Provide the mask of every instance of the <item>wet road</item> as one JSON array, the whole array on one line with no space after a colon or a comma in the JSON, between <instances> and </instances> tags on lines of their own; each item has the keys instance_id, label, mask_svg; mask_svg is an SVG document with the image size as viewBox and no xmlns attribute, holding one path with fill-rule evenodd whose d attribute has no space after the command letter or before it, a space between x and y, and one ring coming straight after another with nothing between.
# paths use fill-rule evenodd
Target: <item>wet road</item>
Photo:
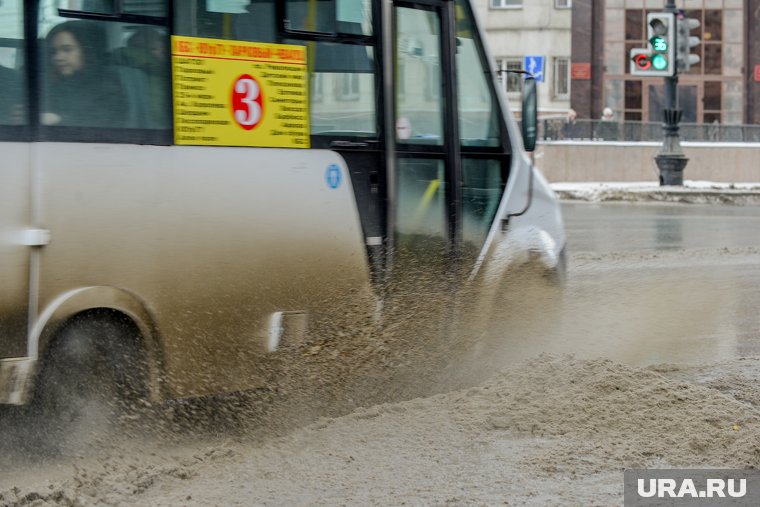
<instances>
[{"instance_id":1,"label":"wet road","mask_svg":"<svg viewBox=\"0 0 760 507\"><path fill-rule=\"evenodd\" d=\"M727 394L691 387L620 365L534 358L540 352L572 353L581 358L605 357L631 364L674 363L708 363L760 353L760 208L719 206L565 203L569 258L569 281L559 297L556 289L544 294L519 293L489 318L507 317L494 337L499 345L466 341L460 349L473 361L440 373L465 382L470 372L487 378L510 362L517 363L517 376L477 391L457 392L403 404L379 405L342 419L326 419L288 437L268 440L262 448L256 439L214 431L212 440L126 442L129 447L101 458L63 457L43 466L18 464L18 456L0 456L0 491L21 486L21 501L12 504L164 505L335 504L398 503L398 498L425 504L463 503L494 504L506 500L535 505L560 504L557 498L573 498L565 504L620 504L620 469L672 463L686 467L743 468L757 463L757 454L744 461L726 458L734 448L750 456L758 439L756 424L738 432L716 426L716 422L754 421L756 409L733 403ZM282 408L267 412L257 430L280 427L298 414ZM703 384L706 375L734 389L739 376L717 365L699 374ZM325 405L332 406L339 398L317 386ZM756 392L755 376L743 383L745 392ZM348 391L364 405L364 391Z\"/></svg>"},{"instance_id":2,"label":"wet road","mask_svg":"<svg viewBox=\"0 0 760 507\"><path fill-rule=\"evenodd\" d=\"M636 203L565 203L563 207L567 226L570 276L563 304L561 331L553 336L556 342L548 347L574 352L581 356L602 356L637 365L667 362L695 363L748 356L760 356L760 207L746 206Z\"/></svg>"},{"instance_id":3,"label":"wet road","mask_svg":"<svg viewBox=\"0 0 760 507\"><path fill-rule=\"evenodd\" d=\"M698 205L646 203L576 203L564 202L563 207L569 243L568 250L572 252L586 252L643 251L674 249L760 247L760 206Z\"/></svg>"}]
</instances>

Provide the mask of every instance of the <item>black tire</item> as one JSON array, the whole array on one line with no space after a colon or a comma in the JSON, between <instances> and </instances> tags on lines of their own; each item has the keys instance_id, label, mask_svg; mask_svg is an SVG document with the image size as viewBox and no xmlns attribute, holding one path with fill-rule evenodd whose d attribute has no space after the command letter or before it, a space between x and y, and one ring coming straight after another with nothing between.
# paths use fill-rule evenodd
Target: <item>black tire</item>
<instances>
[{"instance_id":1,"label":"black tire","mask_svg":"<svg viewBox=\"0 0 760 507\"><path fill-rule=\"evenodd\" d=\"M36 387L31 409L35 425L36 439L46 447L62 450L67 447L76 448L106 440L118 422L138 411L147 397L146 384L146 367L139 332L131 322L113 313L78 315L62 329L46 352Z\"/></svg>"}]
</instances>

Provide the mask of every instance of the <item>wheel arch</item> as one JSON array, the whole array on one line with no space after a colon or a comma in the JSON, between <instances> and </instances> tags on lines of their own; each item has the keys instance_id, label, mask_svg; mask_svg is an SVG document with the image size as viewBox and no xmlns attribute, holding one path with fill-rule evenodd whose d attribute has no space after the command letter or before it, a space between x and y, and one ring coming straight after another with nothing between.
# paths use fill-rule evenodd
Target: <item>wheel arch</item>
<instances>
[{"instance_id":1,"label":"wheel arch","mask_svg":"<svg viewBox=\"0 0 760 507\"><path fill-rule=\"evenodd\" d=\"M88 314L98 318L125 319L135 326L140 335L148 373L147 384L150 401L156 401L162 398L161 383L164 356L156 324L156 320L144 302L134 294L121 288L106 286L93 286L76 289L62 294L45 307L37 319L29 334L28 347L28 356L39 361L58 335L74 319Z\"/></svg>"}]
</instances>

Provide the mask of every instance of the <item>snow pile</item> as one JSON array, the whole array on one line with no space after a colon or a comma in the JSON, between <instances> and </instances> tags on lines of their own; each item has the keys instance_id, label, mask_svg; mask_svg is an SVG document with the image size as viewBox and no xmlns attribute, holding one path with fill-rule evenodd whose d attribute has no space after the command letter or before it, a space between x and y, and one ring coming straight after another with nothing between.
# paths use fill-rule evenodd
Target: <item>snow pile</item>
<instances>
[{"instance_id":1,"label":"snow pile","mask_svg":"<svg viewBox=\"0 0 760 507\"><path fill-rule=\"evenodd\" d=\"M578 183L560 182L550 184L560 199L571 200L581 200L594 202L609 201L622 201L631 202L648 201L677 202L697 204L715 203L743 205L760 203L760 183L726 183L685 180L683 186L661 186L656 182L600 182Z\"/></svg>"}]
</instances>

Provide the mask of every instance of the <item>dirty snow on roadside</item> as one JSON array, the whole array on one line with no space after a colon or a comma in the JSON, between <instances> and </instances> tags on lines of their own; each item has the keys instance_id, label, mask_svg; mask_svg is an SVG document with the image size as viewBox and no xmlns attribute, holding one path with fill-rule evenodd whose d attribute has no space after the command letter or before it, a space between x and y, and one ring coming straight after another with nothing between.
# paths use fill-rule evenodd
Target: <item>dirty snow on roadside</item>
<instances>
[{"instance_id":1,"label":"dirty snow on roadside","mask_svg":"<svg viewBox=\"0 0 760 507\"><path fill-rule=\"evenodd\" d=\"M623 469L635 467L722 467L745 468L760 466L760 412L757 405L758 358L726 362L706 376L704 367L657 366L639 369L605 360L542 355L475 387L394 404L383 404L355 411L347 416L319 420L288 435L255 445L242 440L225 442L198 451L195 455L156 463L146 459L118 457L76 469L73 478L31 491L15 489L0 494L1 505L536 505L621 505ZM730 388L720 381L718 371L730 376Z\"/></svg>"},{"instance_id":2,"label":"dirty snow on roadside","mask_svg":"<svg viewBox=\"0 0 760 507\"><path fill-rule=\"evenodd\" d=\"M577 360L570 357L541 356L478 387L396 404L371 407L342 418L317 422L270 446L233 457L186 488L175 478L163 490L156 488L144 498L148 503L210 505L221 498L236 504L289 505L483 505L514 504L539 505L611 505L621 501L623 468L638 467L699 466L756 467L760 465L760 413L756 406L734 399L717 389L673 379L654 370L628 367L603 360ZM749 377L733 377L746 387L760 379ZM665 373L686 374L675 366Z\"/></svg>"},{"instance_id":3,"label":"dirty snow on roadside","mask_svg":"<svg viewBox=\"0 0 760 507\"><path fill-rule=\"evenodd\" d=\"M697 204L719 203L740 205L745 204L760 204L760 183L729 183L685 180L683 186L660 186L656 181L642 182L602 182L580 183L563 182L551 183L552 188L561 199L570 199L596 202L607 201L618 201L637 202L646 201L677 202Z\"/></svg>"}]
</instances>

